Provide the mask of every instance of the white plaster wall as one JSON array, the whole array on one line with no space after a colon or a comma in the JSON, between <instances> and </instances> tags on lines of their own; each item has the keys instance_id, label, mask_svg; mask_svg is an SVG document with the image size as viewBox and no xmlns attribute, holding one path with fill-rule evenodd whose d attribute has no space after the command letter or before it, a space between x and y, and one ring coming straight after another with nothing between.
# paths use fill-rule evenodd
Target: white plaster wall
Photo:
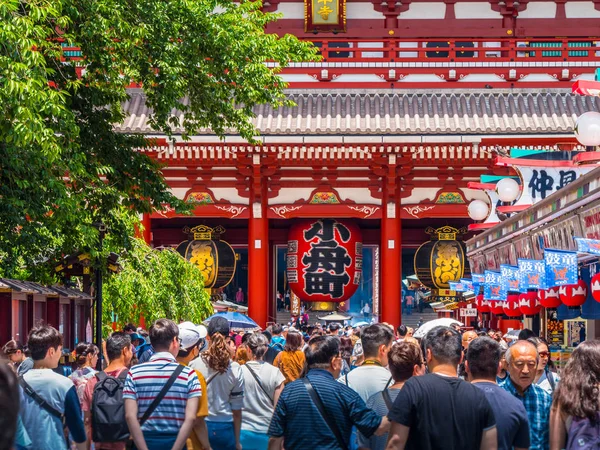
<instances>
[{"instance_id":1,"label":"white plaster wall","mask_svg":"<svg viewBox=\"0 0 600 450\"><path fill-rule=\"evenodd\" d=\"M336 188L336 189L340 196L340 200L343 201L349 199L357 203L362 204L370 204L381 205L382 203L380 199L376 199L372 197L369 189L365 188Z\"/></svg>"},{"instance_id":2,"label":"white plaster wall","mask_svg":"<svg viewBox=\"0 0 600 450\"><path fill-rule=\"evenodd\" d=\"M493 11L489 2L457 2L455 5L455 15L457 19L497 19L502 17L499 12Z\"/></svg>"},{"instance_id":3,"label":"white plaster wall","mask_svg":"<svg viewBox=\"0 0 600 450\"><path fill-rule=\"evenodd\" d=\"M289 3L279 3L276 13L283 13L283 19L304 19L304 2L293 2Z\"/></svg>"},{"instance_id":4,"label":"white plaster wall","mask_svg":"<svg viewBox=\"0 0 600 450\"><path fill-rule=\"evenodd\" d=\"M548 2L529 2L525 11L519 12L518 19L532 19L549 18L551 19L555 17L556 13L557 6L555 2L552 1Z\"/></svg>"},{"instance_id":5,"label":"white plaster wall","mask_svg":"<svg viewBox=\"0 0 600 450\"><path fill-rule=\"evenodd\" d=\"M567 18L600 18L600 11L596 10L592 1L577 1L573 2L565 2L565 12Z\"/></svg>"},{"instance_id":6,"label":"white plaster wall","mask_svg":"<svg viewBox=\"0 0 600 450\"><path fill-rule=\"evenodd\" d=\"M476 199L481 200L489 204L490 199L489 198L484 191L480 190L464 188L459 189L461 190L467 202L469 202Z\"/></svg>"},{"instance_id":7,"label":"white plaster wall","mask_svg":"<svg viewBox=\"0 0 600 450\"><path fill-rule=\"evenodd\" d=\"M383 13L374 10L372 3L368 2L362 2L358 3L346 3L346 9L347 19L383 19L384 17Z\"/></svg>"},{"instance_id":8,"label":"white plaster wall","mask_svg":"<svg viewBox=\"0 0 600 450\"><path fill-rule=\"evenodd\" d=\"M238 192L236 188L211 188L212 192L214 193L215 201L220 201L218 200L223 199L235 204L249 205L249 199L239 196Z\"/></svg>"},{"instance_id":9,"label":"white plaster wall","mask_svg":"<svg viewBox=\"0 0 600 450\"><path fill-rule=\"evenodd\" d=\"M171 191L173 195L179 199L183 200L185 196L185 195L189 190L189 188L171 188Z\"/></svg>"},{"instance_id":10,"label":"white plaster wall","mask_svg":"<svg viewBox=\"0 0 600 450\"><path fill-rule=\"evenodd\" d=\"M401 200L401 204L404 205L418 204L425 201L433 202L437 194L441 189L437 188L414 188L410 196Z\"/></svg>"},{"instance_id":11,"label":"white plaster wall","mask_svg":"<svg viewBox=\"0 0 600 450\"><path fill-rule=\"evenodd\" d=\"M407 19L443 19L445 15L446 7L444 3L426 2L421 3L411 3L408 11L402 13L399 17L400 20Z\"/></svg>"},{"instance_id":12,"label":"white plaster wall","mask_svg":"<svg viewBox=\"0 0 600 450\"><path fill-rule=\"evenodd\" d=\"M299 200L304 200L308 201L311 193L314 189L309 187L310 188L302 188L282 188L280 189L277 197L272 198L268 199L268 205L285 204L290 204L294 203Z\"/></svg>"}]
</instances>

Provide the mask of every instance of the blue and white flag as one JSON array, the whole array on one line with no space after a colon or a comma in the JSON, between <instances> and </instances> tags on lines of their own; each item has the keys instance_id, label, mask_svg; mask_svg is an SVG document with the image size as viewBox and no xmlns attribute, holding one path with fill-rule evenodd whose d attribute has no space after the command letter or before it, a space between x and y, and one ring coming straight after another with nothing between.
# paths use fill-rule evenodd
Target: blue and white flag
<instances>
[{"instance_id":1,"label":"blue and white flag","mask_svg":"<svg viewBox=\"0 0 600 450\"><path fill-rule=\"evenodd\" d=\"M575 237L575 239L578 248L578 252L585 253L596 254L600 254L600 240L587 239Z\"/></svg>"},{"instance_id":2,"label":"blue and white flag","mask_svg":"<svg viewBox=\"0 0 600 450\"><path fill-rule=\"evenodd\" d=\"M546 289L546 283L545 262L544 260L540 260L518 259L518 263L520 279L519 287L521 292L527 292L528 289Z\"/></svg>"},{"instance_id":3,"label":"blue and white flag","mask_svg":"<svg viewBox=\"0 0 600 450\"><path fill-rule=\"evenodd\" d=\"M463 292L466 290L464 286L461 282L450 282L452 281L448 282L449 285L449 289L456 292Z\"/></svg>"},{"instance_id":4,"label":"blue and white flag","mask_svg":"<svg viewBox=\"0 0 600 450\"><path fill-rule=\"evenodd\" d=\"M477 295L479 292L479 288L484 285L485 281L485 275L472 273L472 275L471 273L474 290L474 291Z\"/></svg>"},{"instance_id":5,"label":"blue and white flag","mask_svg":"<svg viewBox=\"0 0 600 450\"><path fill-rule=\"evenodd\" d=\"M501 264L500 266L502 279L503 279L504 287L507 292L519 292L519 267Z\"/></svg>"},{"instance_id":6,"label":"blue and white flag","mask_svg":"<svg viewBox=\"0 0 600 450\"><path fill-rule=\"evenodd\" d=\"M475 289L473 281L469 279L461 278L460 281L465 289L465 291L471 291L475 292Z\"/></svg>"},{"instance_id":7,"label":"blue and white flag","mask_svg":"<svg viewBox=\"0 0 600 450\"><path fill-rule=\"evenodd\" d=\"M484 300L506 300L507 296L507 292L504 286L504 283L502 279L501 273L492 271L486 270L484 276L485 274L484 289Z\"/></svg>"},{"instance_id":8,"label":"blue and white flag","mask_svg":"<svg viewBox=\"0 0 600 450\"><path fill-rule=\"evenodd\" d=\"M576 284L578 280L578 276L577 253L568 251L544 249L544 258L546 269L546 279L547 287L564 286L562 285Z\"/></svg>"}]
</instances>

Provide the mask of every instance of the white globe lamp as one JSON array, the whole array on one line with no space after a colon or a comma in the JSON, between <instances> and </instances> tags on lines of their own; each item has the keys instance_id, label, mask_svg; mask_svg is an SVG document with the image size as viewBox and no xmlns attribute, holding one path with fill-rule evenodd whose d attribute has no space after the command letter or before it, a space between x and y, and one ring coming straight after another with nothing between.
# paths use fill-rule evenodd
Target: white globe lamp
<instances>
[{"instance_id":1,"label":"white globe lamp","mask_svg":"<svg viewBox=\"0 0 600 450\"><path fill-rule=\"evenodd\" d=\"M518 197L520 192L519 184L512 178L502 178L496 185L496 192L499 198L503 202L511 202L515 201Z\"/></svg>"},{"instance_id":2,"label":"white globe lamp","mask_svg":"<svg viewBox=\"0 0 600 450\"><path fill-rule=\"evenodd\" d=\"M583 114L578 118L574 130L576 139L583 145L588 146L596 146L600 145L600 113L591 111Z\"/></svg>"},{"instance_id":3,"label":"white globe lamp","mask_svg":"<svg viewBox=\"0 0 600 450\"><path fill-rule=\"evenodd\" d=\"M468 206L468 212L469 216L472 220L479 221L486 219L489 213L489 207L484 201L480 200L473 200Z\"/></svg>"}]
</instances>

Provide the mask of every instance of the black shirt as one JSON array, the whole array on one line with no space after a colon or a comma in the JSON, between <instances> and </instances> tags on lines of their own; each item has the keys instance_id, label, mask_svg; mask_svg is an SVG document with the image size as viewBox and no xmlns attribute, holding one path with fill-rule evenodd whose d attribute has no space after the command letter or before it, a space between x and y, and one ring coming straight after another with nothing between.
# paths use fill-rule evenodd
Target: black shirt
<instances>
[{"instance_id":1,"label":"black shirt","mask_svg":"<svg viewBox=\"0 0 600 450\"><path fill-rule=\"evenodd\" d=\"M276 356L280 352L272 347L268 347L268 349L264 355L263 360L268 363L272 365Z\"/></svg>"},{"instance_id":2,"label":"black shirt","mask_svg":"<svg viewBox=\"0 0 600 450\"><path fill-rule=\"evenodd\" d=\"M408 380L394 402L389 419L410 428L406 450L480 450L483 431L494 428L496 423L492 409L483 392L476 387L455 377L446 377L435 374L428 374L423 376L413 377Z\"/></svg>"}]
</instances>

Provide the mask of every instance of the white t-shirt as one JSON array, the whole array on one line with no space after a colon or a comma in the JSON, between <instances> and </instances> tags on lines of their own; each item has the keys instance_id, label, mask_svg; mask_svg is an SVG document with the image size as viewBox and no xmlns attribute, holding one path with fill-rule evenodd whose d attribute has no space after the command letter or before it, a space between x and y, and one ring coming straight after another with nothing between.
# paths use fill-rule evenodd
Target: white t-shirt
<instances>
[{"instance_id":1,"label":"white t-shirt","mask_svg":"<svg viewBox=\"0 0 600 450\"><path fill-rule=\"evenodd\" d=\"M339 378L338 382L346 384L351 388L358 393L361 398L366 402L372 395L383 390L388 384L392 375L387 368L376 365L363 365L353 370L346 375Z\"/></svg>"},{"instance_id":2,"label":"white t-shirt","mask_svg":"<svg viewBox=\"0 0 600 450\"><path fill-rule=\"evenodd\" d=\"M244 378L241 372L240 365L236 362L232 362L225 373L219 374L215 371L207 366L202 357L198 357L189 364L190 367L201 372L207 383L209 415L206 420L216 422L233 422L232 410L242 410L244 403Z\"/></svg>"},{"instance_id":3,"label":"white t-shirt","mask_svg":"<svg viewBox=\"0 0 600 450\"><path fill-rule=\"evenodd\" d=\"M286 379L279 369L263 361L248 361L245 365L241 366L241 371L244 377L245 392L244 405L244 412L242 416L242 430L252 431L258 433L267 433L268 429L274 410L273 400L275 391ZM249 372L249 366L259 378L264 389L267 391L268 395L261 389L253 375Z\"/></svg>"}]
</instances>

